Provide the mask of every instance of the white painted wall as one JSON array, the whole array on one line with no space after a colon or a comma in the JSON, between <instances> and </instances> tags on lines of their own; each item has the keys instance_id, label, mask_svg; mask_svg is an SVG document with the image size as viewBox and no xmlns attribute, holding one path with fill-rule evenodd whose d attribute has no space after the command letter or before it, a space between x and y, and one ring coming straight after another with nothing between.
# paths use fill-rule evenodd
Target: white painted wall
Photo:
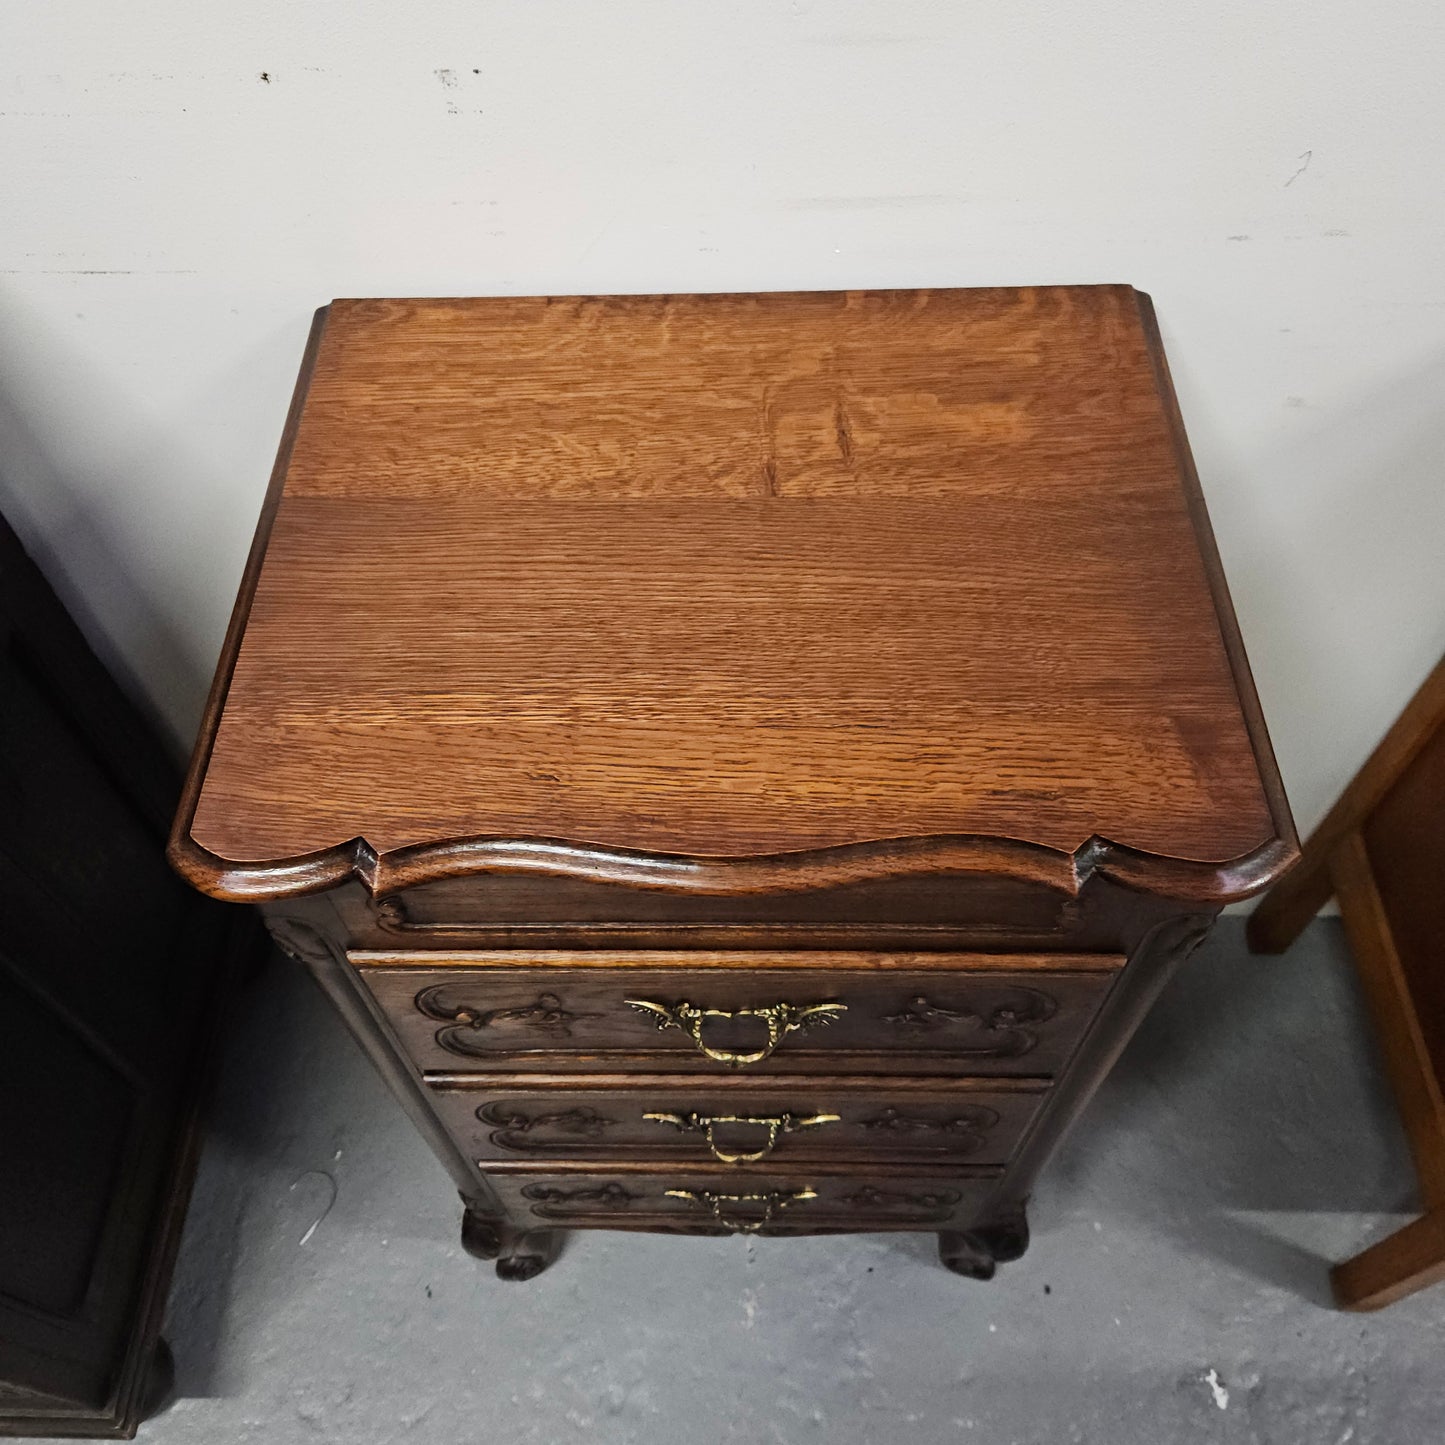
<instances>
[{"instance_id":1,"label":"white painted wall","mask_svg":"<svg viewBox=\"0 0 1445 1445\"><path fill-rule=\"evenodd\" d=\"M575 0L257 0L221 6L181 0L53 0L0 7L0 502L93 635L180 737L192 731L229 610L313 307L335 295L545 293L1129 281L1154 294L1258 683L1301 826L1314 822L1445 646L1445 10L1428 0L1224 0L1220 3L861 0Z\"/></svg>"}]
</instances>

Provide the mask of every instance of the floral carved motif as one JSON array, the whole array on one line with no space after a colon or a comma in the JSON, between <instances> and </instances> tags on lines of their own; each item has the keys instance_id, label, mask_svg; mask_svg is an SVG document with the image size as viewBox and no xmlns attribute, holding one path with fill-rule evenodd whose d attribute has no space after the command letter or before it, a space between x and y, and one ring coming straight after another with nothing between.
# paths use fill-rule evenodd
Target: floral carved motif
<instances>
[{"instance_id":1,"label":"floral carved motif","mask_svg":"<svg viewBox=\"0 0 1445 1445\"><path fill-rule=\"evenodd\" d=\"M597 1139L619 1121L607 1117L590 1108L580 1107L549 1113L529 1114L510 1105L495 1103L478 1108L476 1115L480 1121L494 1127L489 1140L498 1147L518 1152L539 1152L567 1148L578 1139ZM530 1138L535 1131L563 1135L562 1139Z\"/></svg>"},{"instance_id":2,"label":"floral carved motif","mask_svg":"<svg viewBox=\"0 0 1445 1445\"><path fill-rule=\"evenodd\" d=\"M602 1214L626 1209L640 1198L613 1180L602 1186L565 1189L551 1185L533 1184L522 1188L522 1196L532 1202L532 1212L540 1217L552 1219L582 1219L591 1214Z\"/></svg>"},{"instance_id":3,"label":"floral carved motif","mask_svg":"<svg viewBox=\"0 0 1445 1445\"><path fill-rule=\"evenodd\" d=\"M984 1145L986 1133L998 1123L1000 1117L994 1110L981 1106L968 1106L951 1117L940 1118L906 1113L890 1105L874 1117L860 1121L861 1128L880 1135L900 1139L924 1135L946 1135L962 1144L963 1152L970 1153Z\"/></svg>"},{"instance_id":4,"label":"floral carved motif","mask_svg":"<svg viewBox=\"0 0 1445 1445\"><path fill-rule=\"evenodd\" d=\"M415 1007L426 1017L449 1024L437 1032L436 1042L448 1051L468 1056L478 1052L479 1036L486 1030L511 1026L532 1030L554 1038L570 1038L572 1025L580 1020L599 1017L595 1014L574 1012L566 1009L557 993L541 992L531 1003L481 1010L469 1004L450 1002L447 997L453 985L439 984L423 990L415 997Z\"/></svg>"},{"instance_id":5,"label":"floral carved motif","mask_svg":"<svg viewBox=\"0 0 1445 1445\"><path fill-rule=\"evenodd\" d=\"M1014 1057L1030 1051L1039 1042L1032 1026L1045 1022L1056 1013L1058 1005L1053 997L1037 989L1016 987L1009 990L1008 998L986 1009L975 1008L964 1002L951 1007L942 1005L923 995L914 996L901 1011L884 1016L886 1022L918 1034L956 1028L967 1038L973 1036L977 1041L959 1043L956 1052L987 1057Z\"/></svg>"}]
</instances>

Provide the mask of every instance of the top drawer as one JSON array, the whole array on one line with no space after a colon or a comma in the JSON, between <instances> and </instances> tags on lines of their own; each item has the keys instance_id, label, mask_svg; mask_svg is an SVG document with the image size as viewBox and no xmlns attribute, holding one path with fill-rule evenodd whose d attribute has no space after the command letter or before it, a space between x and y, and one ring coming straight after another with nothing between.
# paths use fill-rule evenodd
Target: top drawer
<instances>
[{"instance_id":1,"label":"top drawer","mask_svg":"<svg viewBox=\"0 0 1445 1445\"><path fill-rule=\"evenodd\" d=\"M437 956L352 954L353 961L419 1067L428 1071L488 1070L604 1073L658 1070L711 1073L826 1072L1052 1076L1062 1066L1099 1006L1123 959L1112 955L1020 955L807 953L791 954L497 953Z\"/></svg>"}]
</instances>

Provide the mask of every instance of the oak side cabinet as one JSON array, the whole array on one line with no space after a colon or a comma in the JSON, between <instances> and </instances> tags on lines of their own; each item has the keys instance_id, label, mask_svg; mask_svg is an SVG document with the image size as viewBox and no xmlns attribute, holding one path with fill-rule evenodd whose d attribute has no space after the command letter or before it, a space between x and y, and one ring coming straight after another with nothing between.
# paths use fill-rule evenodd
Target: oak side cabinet
<instances>
[{"instance_id":1,"label":"oak side cabinet","mask_svg":"<svg viewBox=\"0 0 1445 1445\"><path fill-rule=\"evenodd\" d=\"M572 1228L789 1234L900 1230L936 1232L945 1265L977 1278L1024 1251L1031 1182L1180 959L1225 904L1265 887L1297 848L1147 299L1127 286L786 294L337 301L318 313L171 843L174 866L208 894L259 903L280 946L311 968L457 1182L466 1245L510 1280L536 1275Z\"/></svg>"}]
</instances>

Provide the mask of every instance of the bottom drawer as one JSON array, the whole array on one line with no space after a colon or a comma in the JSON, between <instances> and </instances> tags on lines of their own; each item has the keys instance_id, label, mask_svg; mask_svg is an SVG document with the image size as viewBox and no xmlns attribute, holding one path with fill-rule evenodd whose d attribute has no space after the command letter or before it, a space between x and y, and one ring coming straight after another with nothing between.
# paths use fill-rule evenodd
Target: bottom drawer
<instances>
[{"instance_id":1,"label":"bottom drawer","mask_svg":"<svg viewBox=\"0 0 1445 1445\"><path fill-rule=\"evenodd\" d=\"M710 1233L795 1233L941 1229L973 1221L1001 1171L978 1169L935 1174L875 1172L841 1174L807 1170L759 1174L728 1171L557 1173L492 1173L488 1180L518 1224L550 1223L565 1227L660 1229Z\"/></svg>"}]
</instances>

